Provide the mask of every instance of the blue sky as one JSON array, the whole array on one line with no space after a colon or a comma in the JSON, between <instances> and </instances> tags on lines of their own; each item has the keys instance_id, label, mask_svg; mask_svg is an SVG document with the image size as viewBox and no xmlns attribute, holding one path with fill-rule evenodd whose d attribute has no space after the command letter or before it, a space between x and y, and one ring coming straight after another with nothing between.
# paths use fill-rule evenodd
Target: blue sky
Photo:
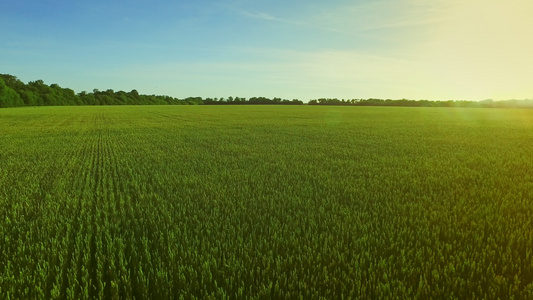
<instances>
[{"instance_id":1,"label":"blue sky","mask_svg":"<svg viewBox=\"0 0 533 300\"><path fill-rule=\"evenodd\" d=\"M198 0L194 1L132 0L81 1L75 0L0 0L0 72L14 75L25 82L39 79L73 89L77 92L109 89L129 91L133 89L146 94L162 94L177 97L200 96L205 97L260 96L307 100L323 97L352 98L467 99L471 100L523 98L533 98L533 4L526 0L463 1L455 0L289 1Z\"/></svg>"}]
</instances>

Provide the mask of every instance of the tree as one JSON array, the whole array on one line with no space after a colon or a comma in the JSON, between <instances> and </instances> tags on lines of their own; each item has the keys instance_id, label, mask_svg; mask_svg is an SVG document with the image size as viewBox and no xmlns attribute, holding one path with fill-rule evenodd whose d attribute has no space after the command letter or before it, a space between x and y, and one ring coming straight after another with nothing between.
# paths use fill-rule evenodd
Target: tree
<instances>
[{"instance_id":1,"label":"tree","mask_svg":"<svg viewBox=\"0 0 533 300\"><path fill-rule=\"evenodd\" d=\"M20 96L16 91L11 88L7 86L2 78L0 78L0 107L9 107L20 106L24 105L24 104Z\"/></svg>"},{"instance_id":2,"label":"tree","mask_svg":"<svg viewBox=\"0 0 533 300\"><path fill-rule=\"evenodd\" d=\"M51 93L50 87L45 84L44 84L43 80L38 80L34 81L30 81L28 84L28 91L31 91L30 95L34 104L39 106L44 105L52 105L51 101L53 100L49 97L46 97L47 93Z\"/></svg>"}]
</instances>

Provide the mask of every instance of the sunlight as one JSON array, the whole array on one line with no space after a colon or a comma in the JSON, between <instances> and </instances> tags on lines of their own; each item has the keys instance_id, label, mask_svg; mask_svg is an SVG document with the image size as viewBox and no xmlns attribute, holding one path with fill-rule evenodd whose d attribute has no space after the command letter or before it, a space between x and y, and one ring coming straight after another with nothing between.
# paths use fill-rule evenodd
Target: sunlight
<instances>
[{"instance_id":1,"label":"sunlight","mask_svg":"<svg viewBox=\"0 0 533 300\"><path fill-rule=\"evenodd\" d=\"M533 27L533 21L527 14L532 11L533 4L523 1L490 2L472 1L467 3L463 2L450 8L443 24L436 36L435 62L435 69L440 70L442 84L452 86L455 90L455 94L464 96L485 95L489 98L511 98L515 95L524 94L524 86L533 79L531 72L533 65L533 39L530 32Z\"/></svg>"}]
</instances>

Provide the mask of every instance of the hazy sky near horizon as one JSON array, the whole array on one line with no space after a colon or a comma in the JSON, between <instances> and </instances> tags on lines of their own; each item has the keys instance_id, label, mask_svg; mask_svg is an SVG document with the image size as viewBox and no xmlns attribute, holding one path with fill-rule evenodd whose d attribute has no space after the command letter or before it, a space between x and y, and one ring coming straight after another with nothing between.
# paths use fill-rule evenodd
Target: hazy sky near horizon
<instances>
[{"instance_id":1,"label":"hazy sky near horizon","mask_svg":"<svg viewBox=\"0 0 533 300\"><path fill-rule=\"evenodd\" d=\"M73 89L77 92L109 89L129 91L135 89L144 94L160 94L183 98L188 96L217 97L239 96L244 97L263 96L305 100L320 98L401 98L439 100L456 99L478 100L489 99L533 99L533 1L525 0L348 0L321 1L315 0L269 1L245 0L149 0L20 0L14 1L0 0L0 72L14 75L25 82L39 79Z\"/></svg>"}]
</instances>

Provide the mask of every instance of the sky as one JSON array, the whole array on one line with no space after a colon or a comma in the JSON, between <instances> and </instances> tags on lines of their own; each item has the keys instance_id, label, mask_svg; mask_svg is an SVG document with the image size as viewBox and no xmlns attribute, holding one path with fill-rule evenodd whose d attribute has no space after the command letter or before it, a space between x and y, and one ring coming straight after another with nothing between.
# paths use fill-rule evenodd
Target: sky
<instances>
[{"instance_id":1,"label":"sky","mask_svg":"<svg viewBox=\"0 0 533 300\"><path fill-rule=\"evenodd\" d=\"M365 98L435 100L532 99L533 92L533 0L342 0L262 0L90 0L0 0L0 73L13 75L25 82L41 79L48 84L56 83L77 92L108 89L130 91L135 88L139 93L165 95L181 98L193 96L208 97L273 97L306 100L322 98L357 99Z\"/></svg>"}]
</instances>

